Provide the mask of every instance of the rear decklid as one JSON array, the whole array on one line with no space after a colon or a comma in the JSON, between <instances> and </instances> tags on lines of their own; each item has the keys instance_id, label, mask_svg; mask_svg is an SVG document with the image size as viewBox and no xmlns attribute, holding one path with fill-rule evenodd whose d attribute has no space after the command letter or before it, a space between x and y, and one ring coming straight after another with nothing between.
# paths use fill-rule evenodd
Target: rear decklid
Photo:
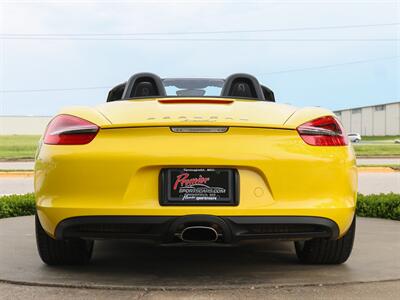
<instances>
[{"instance_id":1,"label":"rear decklid","mask_svg":"<svg viewBox=\"0 0 400 300\"><path fill-rule=\"evenodd\" d=\"M224 126L275 127L283 127L286 121L298 108L288 105L263 101L243 100L224 98L203 98L162 98L139 100L130 100L110 102L98 106L97 110L109 120L110 124L102 126L106 128L113 127L167 126L176 125L193 125L200 126L205 125Z\"/></svg>"}]
</instances>

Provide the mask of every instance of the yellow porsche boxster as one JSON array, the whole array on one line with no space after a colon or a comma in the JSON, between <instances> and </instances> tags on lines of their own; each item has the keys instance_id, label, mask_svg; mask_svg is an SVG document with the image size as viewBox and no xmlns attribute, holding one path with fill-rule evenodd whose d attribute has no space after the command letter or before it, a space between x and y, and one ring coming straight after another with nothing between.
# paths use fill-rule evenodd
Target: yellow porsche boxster
<instances>
[{"instance_id":1,"label":"yellow porsche boxster","mask_svg":"<svg viewBox=\"0 0 400 300\"><path fill-rule=\"evenodd\" d=\"M90 260L95 239L128 239L147 240L164 245L199 245L232 246L248 240L280 239L294 241L297 255L301 262L313 264L339 264L345 262L351 253L355 232L355 211L357 191L357 173L354 154L341 125L331 111L317 107L302 108L276 103L273 92L248 74L234 74L225 79L195 78L162 78L150 73L139 73L110 91L106 103L93 107L72 107L64 109L50 121L43 136L37 153L35 166L36 220L37 243L40 256L46 264L84 264Z\"/></svg>"}]
</instances>

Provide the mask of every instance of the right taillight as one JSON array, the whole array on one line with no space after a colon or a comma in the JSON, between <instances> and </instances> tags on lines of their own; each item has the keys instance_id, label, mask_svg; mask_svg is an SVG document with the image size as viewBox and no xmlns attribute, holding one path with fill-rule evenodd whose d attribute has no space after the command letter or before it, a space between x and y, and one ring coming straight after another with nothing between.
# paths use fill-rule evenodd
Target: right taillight
<instances>
[{"instance_id":1,"label":"right taillight","mask_svg":"<svg viewBox=\"0 0 400 300\"><path fill-rule=\"evenodd\" d=\"M348 142L343 129L341 125L335 117L331 116L325 116L313 120L303 124L296 128L302 139L308 144L314 146L343 146L348 144Z\"/></svg>"},{"instance_id":2,"label":"right taillight","mask_svg":"<svg viewBox=\"0 0 400 300\"><path fill-rule=\"evenodd\" d=\"M90 143L94 139L100 129L97 125L86 120L75 116L69 115L61 114L52 119L47 128L43 140L45 144L58 145L81 145Z\"/></svg>"}]
</instances>

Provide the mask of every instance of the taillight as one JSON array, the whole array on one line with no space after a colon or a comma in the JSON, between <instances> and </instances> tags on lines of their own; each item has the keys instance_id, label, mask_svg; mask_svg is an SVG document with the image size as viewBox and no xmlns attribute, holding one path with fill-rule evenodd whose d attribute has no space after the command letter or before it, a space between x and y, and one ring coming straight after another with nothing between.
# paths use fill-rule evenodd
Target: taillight
<instances>
[{"instance_id":1,"label":"taillight","mask_svg":"<svg viewBox=\"0 0 400 300\"><path fill-rule=\"evenodd\" d=\"M206 99L208 98L202 99L195 99L177 98L174 98L170 99L162 99L158 100L159 103L166 104L223 104L221 105L231 104L235 101L234 100L222 99Z\"/></svg>"},{"instance_id":2,"label":"taillight","mask_svg":"<svg viewBox=\"0 0 400 300\"><path fill-rule=\"evenodd\" d=\"M61 145L78 145L87 144L93 140L97 134L99 127L95 124L81 118L70 115L66 115L62 114L55 117L49 124L46 130L44 138L44 144Z\"/></svg>"},{"instance_id":3,"label":"taillight","mask_svg":"<svg viewBox=\"0 0 400 300\"><path fill-rule=\"evenodd\" d=\"M314 146L343 146L348 144L348 142L343 129L341 125L335 117L331 116L324 116L303 124L298 127L297 130L302 139L308 144Z\"/></svg>"}]
</instances>

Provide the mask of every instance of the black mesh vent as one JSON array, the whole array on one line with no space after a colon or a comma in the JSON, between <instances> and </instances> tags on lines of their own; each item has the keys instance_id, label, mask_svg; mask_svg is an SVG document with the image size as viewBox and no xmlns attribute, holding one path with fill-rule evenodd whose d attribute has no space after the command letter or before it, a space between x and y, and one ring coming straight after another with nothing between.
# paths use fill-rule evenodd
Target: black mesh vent
<instances>
[{"instance_id":1,"label":"black mesh vent","mask_svg":"<svg viewBox=\"0 0 400 300\"><path fill-rule=\"evenodd\" d=\"M253 224L251 225L247 225L245 226L249 233L259 234L270 233L293 233L314 232L323 232L328 230L321 226L312 225L304 224Z\"/></svg>"}]
</instances>

